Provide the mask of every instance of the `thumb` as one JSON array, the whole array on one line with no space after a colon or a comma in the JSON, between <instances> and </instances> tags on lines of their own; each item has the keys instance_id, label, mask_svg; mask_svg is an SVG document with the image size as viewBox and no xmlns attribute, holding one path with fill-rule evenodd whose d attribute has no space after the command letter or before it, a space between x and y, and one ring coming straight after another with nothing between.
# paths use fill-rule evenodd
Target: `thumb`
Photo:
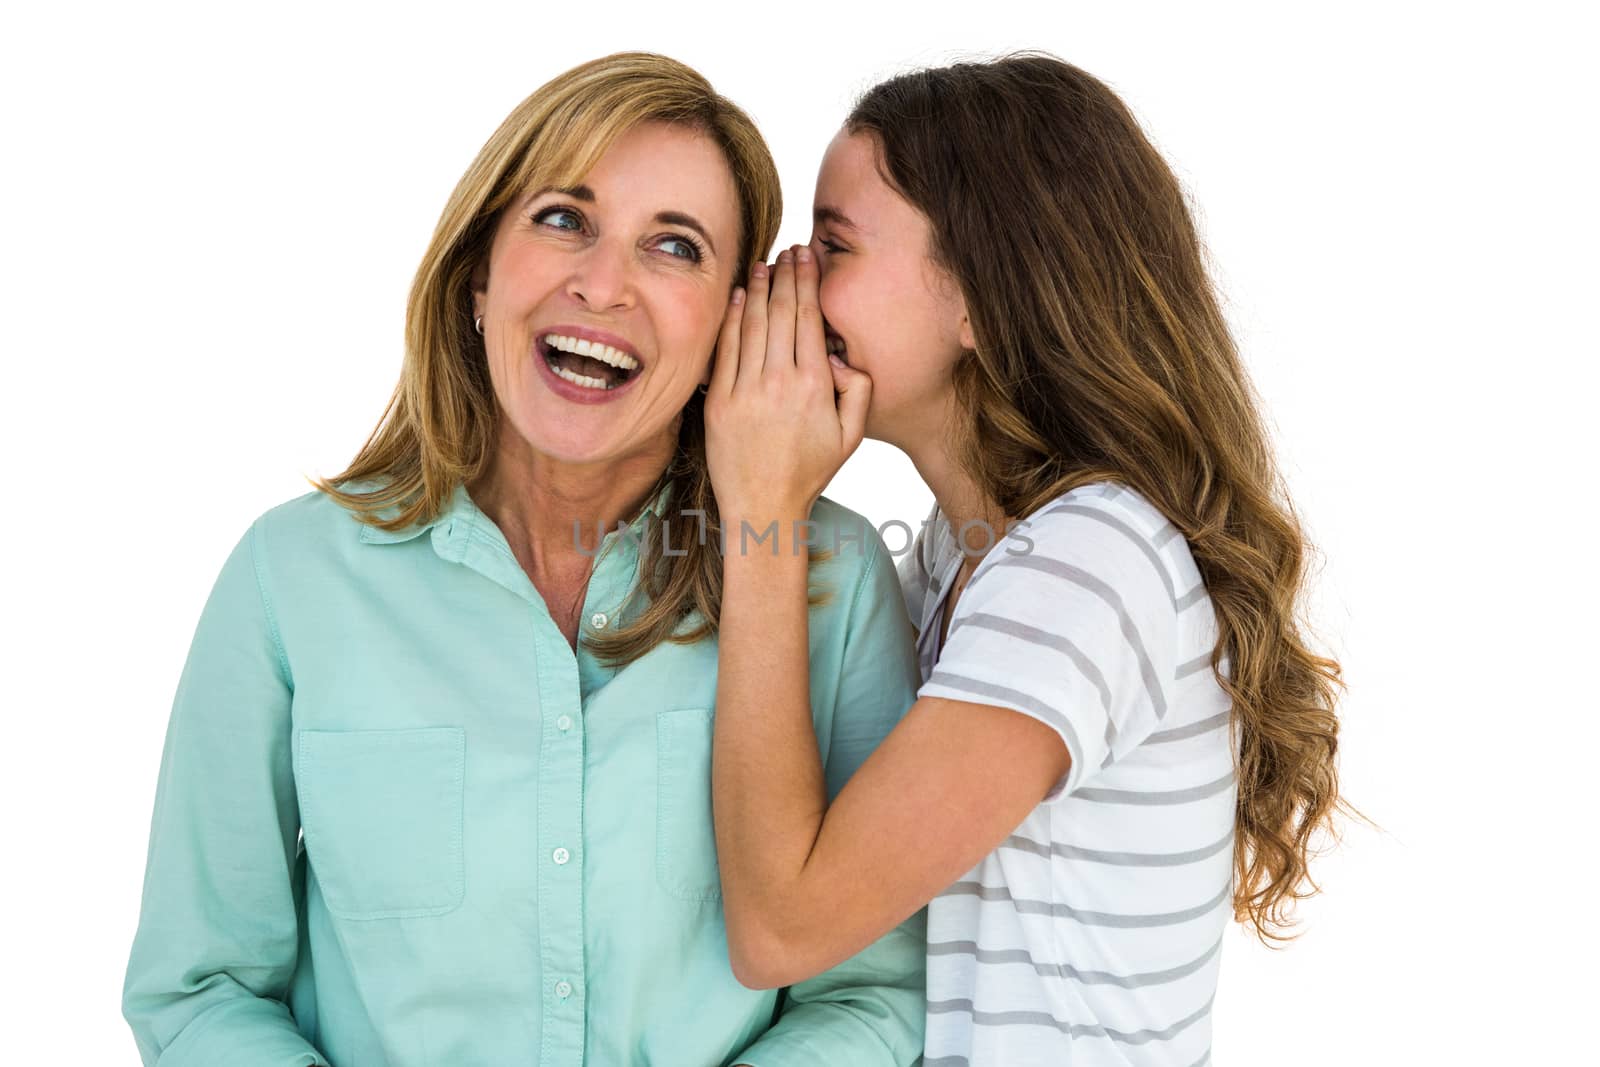
<instances>
[{"instance_id":1,"label":"thumb","mask_svg":"<svg viewBox=\"0 0 1600 1067\"><path fill-rule=\"evenodd\" d=\"M869 375L836 361L836 357L829 357L829 365L835 389L838 394L837 403L844 440L849 449L853 450L861 441L864 435L864 426L872 389L872 381Z\"/></svg>"}]
</instances>

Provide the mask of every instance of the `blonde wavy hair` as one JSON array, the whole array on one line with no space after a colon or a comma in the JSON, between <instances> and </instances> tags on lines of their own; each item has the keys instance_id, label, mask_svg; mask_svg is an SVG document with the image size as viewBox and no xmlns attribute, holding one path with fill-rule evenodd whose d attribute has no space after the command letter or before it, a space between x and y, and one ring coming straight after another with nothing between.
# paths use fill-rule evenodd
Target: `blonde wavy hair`
<instances>
[{"instance_id":1,"label":"blonde wavy hair","mask_svg":"<svg viewBox=\"0 0 1600 1067\"><path fill-rule=\"evenodd\" d=\"M1024 52L989 62L963 63L900 75L869 89L846 119L846 129L874 137L884 179L931 221L931 258L958 282L977 344L954 368L962 465L1008 516L1025 516L1077 485L1110 480L1130 485L1155 504L1186 537L1216 610L1221 635L1211 661L1220 684L1233 700L1232 722L1240 753L1233 910L1266 942L1286 938L1294 902L1317 891L1308 869L1319 836L1341 806L1336 765L1341 665L1311 650L1300 616L1310 546L1289 500L1253 393L1205 267L1203 249L1177 179L1118 96L1093 76L1050 55ZM1231 673L1216 669L1225 654Z\"/></svg>"},{"instance_id":2,"label":"blonde wavy hair","mask_svg":"<svg viewBox=\"0 0 1600 1067\"><path fill-rule=\"evenodd\" d=\"M482 339L474 329L470 285L473 269L487 259L501 212L527 189L577 186L619 136L644 122L669 123L702 132L722 149L738 189L741 231L734 279L744 279L752 262L766 258L781 221L781 193L776 165L753 120L690 67L662 55L629 51L586 62L549 81L520 103L486 142L449 197L412 284L406 309L405 354L399 382L376 428L345 471L311 483L370 525L393 531L436 518L458 484L471 484L491 463L499 414ZM681 532L672 537L672 553L666 553L660 516L652 517L640 542L641 582L630 595L648 597L648 607L625 626L601 632L585 629L582 639L599 659L618 667L666 640L688 644L715 632L721 600L722 562L718 547L719 524L706 461L702 395L696 391L682 415L677 452L646 500L670 486L674 511L704 513L708 535L684 546ZM343 482L380 482L369 492L348 492ZM681 624L695 611L701 620L686 631ZM829 555L815 549L813 563Z\"/></svg>"}]
</instances>

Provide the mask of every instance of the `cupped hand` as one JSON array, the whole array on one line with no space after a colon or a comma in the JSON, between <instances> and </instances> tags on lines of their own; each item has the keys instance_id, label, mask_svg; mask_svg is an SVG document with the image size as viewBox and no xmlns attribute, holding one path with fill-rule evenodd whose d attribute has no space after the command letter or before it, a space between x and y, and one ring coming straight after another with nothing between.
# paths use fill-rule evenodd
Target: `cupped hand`
<instances>
[{"instance_id":1,"label":"cupped hand","mask_svg":"<svg viewBox=\"0 0 1600 1067\"><path fill-rule=\"evenodd\" d=\"M827 354L822 315L818 299L818 269L808 247L798 246L780 253L774 268L759 264L752 269L747 290L736 290L728 306L704 407L709 466L718 508L724 517L807 519L811 506L862 439L872 380Z\"/></svg>"}]
</instances>

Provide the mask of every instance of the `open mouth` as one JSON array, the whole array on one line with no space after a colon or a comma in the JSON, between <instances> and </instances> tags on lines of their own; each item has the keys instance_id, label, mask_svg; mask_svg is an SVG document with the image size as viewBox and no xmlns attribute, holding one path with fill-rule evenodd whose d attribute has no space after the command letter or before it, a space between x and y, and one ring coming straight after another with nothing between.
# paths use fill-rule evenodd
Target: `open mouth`
<instances>
[{"instance_id":1,"label":"open mouth","mask_svg":"<svg viewBox=\"0 0 1600 1067\"><path fill-rule=\"evenodd\" d=\"M845 341L824 322L824 329L826 345L826 351L828 355L836 356L845 363L849 364Z\"/></svg>"},{"instance_id":2,"label":"open mouth","mask_svg":"<svg viewBox=\"0 0 1600 1067\"><path fill-rule=\"evenodd\" d=\"M617 388L639 373L642 365L634 355L603 343L566 335L551 333L538 338L538 346L542 357L556 375L576 386L604 391Z\"/></svg>"}]
</instances>

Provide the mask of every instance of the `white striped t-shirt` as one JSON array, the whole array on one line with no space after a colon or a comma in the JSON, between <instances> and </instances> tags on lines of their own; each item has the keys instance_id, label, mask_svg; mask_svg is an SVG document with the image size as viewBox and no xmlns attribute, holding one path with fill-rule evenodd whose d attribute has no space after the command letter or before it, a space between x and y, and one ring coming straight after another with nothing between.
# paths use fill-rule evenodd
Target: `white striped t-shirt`
<instances>
[{"instance_id":1,"label":"white striped t-shirt","mask_svg":"<svg viewBox=\"0 0 1600 1067\"><path fill-rule=\"evenodd\" d=\"M918 637L923 683L918 694L1007 707L1051 725L1070 751L1071 769L1003 844L929 904L925 1065L1198 1067L1209 1062L1212 1006L1224 931L1230 919L1236 784L1228 700L1209 665L1218 634L1213 608L1184 537L1148 500L1131 488L1102 481L1064 493L1028 517L984 556L957 602L945 646L937 647L943 601L961 562L951 525L937 506L897 570Z\"/></svg>"}]
</instances>

